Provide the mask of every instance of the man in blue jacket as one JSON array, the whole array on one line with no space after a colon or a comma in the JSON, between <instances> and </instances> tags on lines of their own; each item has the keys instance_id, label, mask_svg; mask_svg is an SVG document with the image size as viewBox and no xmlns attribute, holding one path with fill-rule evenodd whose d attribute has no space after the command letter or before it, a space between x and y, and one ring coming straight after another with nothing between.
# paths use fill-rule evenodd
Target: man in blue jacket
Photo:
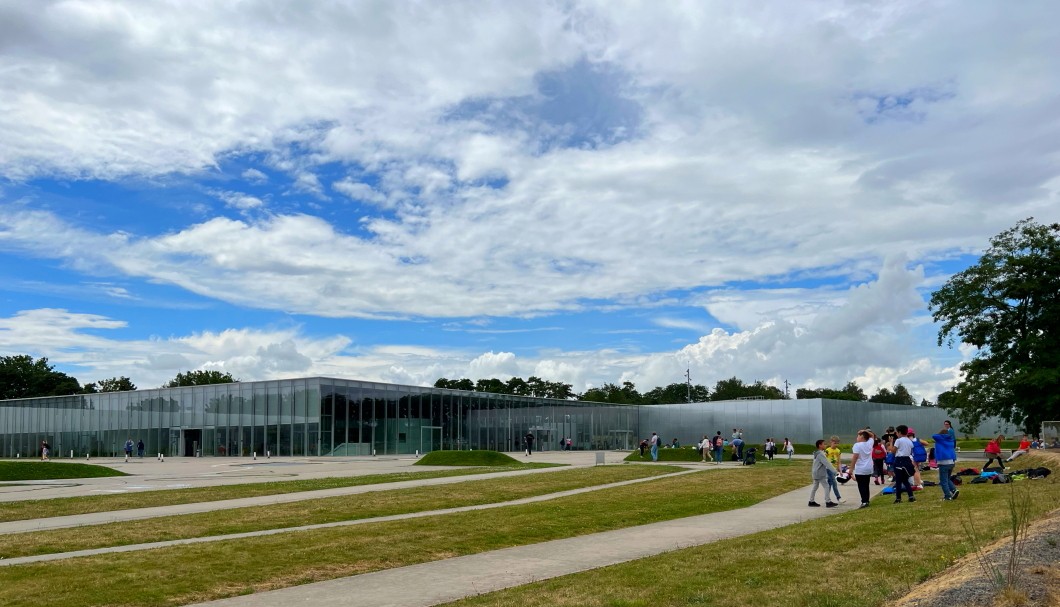
<instances>
[{"instance_id":1,"label":"man in blue jacket","mask_svg":"<svg viewBox=\"0 0 1060 607\"><path fill-rule=\"evenodd\" d=\"M948 501L958 498L959 490L955 488L951 478L956 458L955 441L951 423L947 420L941 430L932 437L935 443L935 456L938 467L940 486L943 492L943 500Z\"/></svg>"}]
</instances>

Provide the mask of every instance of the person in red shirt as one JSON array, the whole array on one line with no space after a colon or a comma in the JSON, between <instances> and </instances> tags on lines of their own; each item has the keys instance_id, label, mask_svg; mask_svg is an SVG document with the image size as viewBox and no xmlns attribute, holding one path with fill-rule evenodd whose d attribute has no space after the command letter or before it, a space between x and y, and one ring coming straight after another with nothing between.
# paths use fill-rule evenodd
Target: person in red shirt
<instances>
[{"instance_id":1,"label":"person in red shirt","mask_svg":"<svg viewBox=\"0 0 1060 607\"><path fill-rule=\"evenodd\" d=\"M1030 441L1027 435L1024 434L1020 442L1017 450L1013 452L1010 456L1006 461L1011 461L1015 458L1025 454L1030 448Z\"/></svg>"},{"instance_id":2,"label":"person in red shirt","mask_svg":"<svg viewBox=\"0 0 1060 607\"><path fill-rule=\"evenodd\" d=\"M987 463L984 466L984 470L990 466L991 462L996 459L1002 470L1006 469L1001 458L1001 448L1000 444L1004 437L1003 435L998 435L995 439L989 442L984 450L988 457Z\"/></svg>"}]
</instances>

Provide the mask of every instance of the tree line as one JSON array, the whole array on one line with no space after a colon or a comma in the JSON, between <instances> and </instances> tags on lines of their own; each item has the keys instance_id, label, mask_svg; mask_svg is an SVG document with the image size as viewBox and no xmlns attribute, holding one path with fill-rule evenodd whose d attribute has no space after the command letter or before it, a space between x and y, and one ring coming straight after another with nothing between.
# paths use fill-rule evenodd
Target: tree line
<instances>
[{"instance_id":1,"label":"tree line","mask_svg":"<svg viewBox=\"0 0 1060 607\"><path fill-rule=\"evenodd\" d=\"M656 387L646 392L640 392L633 382L625 381L620 384L606 383L602 386L591 388L580 394L574 392L570 383L548 381L533 376L525 380L516 376L506 380L492 378L473 380L466 378L457 379L439 378L433 387L441 388L502 394L617 404L645 405L732 400L747 398L782 400L789 397L776 386L769 385L759 380L749 384L736 377L717 381L712 390L701 384L673 383L663 387ZM824 398L912 405L917 404L909 391L900 383L891 388L881 387L871 398L852 380L841 389L821 388L817 389L801 388L796 391L796 398ZM920 404L931 404L925 401Z\"/></svg>"},{"instance_id":2,"label":"tree line","mask_svg":"<svg viewBox=\"0 0 1060 607\"><path fill-rule=\"evenodd\" d=\"M137 386L128 377L122 376L109 378L87 383L82 386L77 379L57 370L48 361L46 357L35 359L27 354L26 355L0 356L0 400L12 399L99 393L136 390ZM165 388L238 382L230 373L224 373L214 370L198 370L179 373L160 387Z\"/></svg>"}]
</instances>

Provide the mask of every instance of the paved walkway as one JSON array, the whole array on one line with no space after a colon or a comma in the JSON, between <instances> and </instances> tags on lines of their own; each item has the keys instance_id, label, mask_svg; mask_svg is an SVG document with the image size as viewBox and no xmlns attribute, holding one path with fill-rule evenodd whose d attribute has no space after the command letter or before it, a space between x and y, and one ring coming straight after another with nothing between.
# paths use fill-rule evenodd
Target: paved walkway
<instances>
[{"instance_id":1,"label":"paved walkway","mask_svg":"<svg viewBox=\"0 0 1060 607\"><path fill-rule=\"evenodd\" d=\"M652 556L658 554L785 526L857 508L856 487L847 486L848 502L836 508L808 508L807 503L808 486L743 509L710 514L459 557L199 604L195 607L286 607L292 605L311 605L315 607L346 606L352 604L385 607L426 607L467 597Z\"/></svg>"}]
</instances>

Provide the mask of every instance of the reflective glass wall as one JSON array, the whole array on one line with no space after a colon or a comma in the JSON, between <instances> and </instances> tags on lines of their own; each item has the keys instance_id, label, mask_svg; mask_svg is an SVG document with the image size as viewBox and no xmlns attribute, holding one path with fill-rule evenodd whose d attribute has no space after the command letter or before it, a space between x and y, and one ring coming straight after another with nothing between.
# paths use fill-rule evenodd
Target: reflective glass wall
<instances>
[{"instance_id":1,"label":"reflective glass wall","mask_svg":"<svg viewBox=\"0 0 1060 607\"><path fill-rule=\"evenodd\" d=\"M735 427L743 430L745 440L758 445L768 437L806 443L835 434L848 441L865 424L877 429L904 423L925 432L936 430L946 416L944 409L826 400L754 400L644 406L623 406L324 378L234 383L194 387L0 401L0 457L39 455L41 440L47 440L56 456L121 456L125 440L144 441L146 455L244 457L252 454L282 456L344 456L424 453L444 449L484 449L521 452L525 435L534 434L536 450L551 451L569 446L575 450L632 449L654 430L669 444L674 437L684 446L720 431L728 438ZM989 418L977 429L956 428L961 436L1013 435L1017 428Z\"/></svg>"}]
</instances>

